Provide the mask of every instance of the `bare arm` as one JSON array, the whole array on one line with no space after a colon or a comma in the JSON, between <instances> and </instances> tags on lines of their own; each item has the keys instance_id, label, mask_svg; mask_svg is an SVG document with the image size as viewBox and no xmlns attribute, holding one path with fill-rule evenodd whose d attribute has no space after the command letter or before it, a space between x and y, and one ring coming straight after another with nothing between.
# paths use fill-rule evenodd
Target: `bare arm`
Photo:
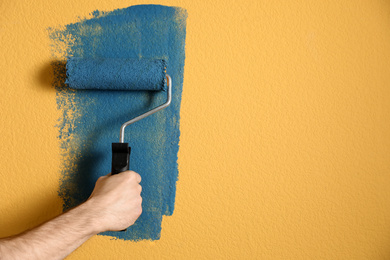
<instances>
[{"instance_id":1,"label":"bare arm","mask_svg":"<svg viewBox=\"0 0 390 260\"><path fill-rule=\"evenodd\" d=\"M17 259L63 259L69 254L94 235L104 231L113 230L113 231L122 230L133 224L142 212L142 199L140 195L142 187L139 184L141 178L136 172L129 171L111 176L104 176L99 178L91 195L87 201L75 208L33 229L12 237L0 239L0 260Z\"/></svg>"}]
</instances>

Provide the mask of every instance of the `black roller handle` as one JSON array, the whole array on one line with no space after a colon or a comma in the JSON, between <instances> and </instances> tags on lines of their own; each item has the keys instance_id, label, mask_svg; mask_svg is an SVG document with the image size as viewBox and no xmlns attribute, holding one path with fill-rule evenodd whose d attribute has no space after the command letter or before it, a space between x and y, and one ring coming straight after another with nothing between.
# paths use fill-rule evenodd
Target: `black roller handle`
<instances>
[{"instance_id":1,"label":"black roller handle","mask_svg":"<svg viewBox=\"0 0 390 260\"><path fill-rule=\"evenodd\" d=\"M117 174L121 172L129 170L130 160L130 156L131 148L128 143L112 143L112 168L111 173L112 175ZM120 230L122 231L126 231L126 229L124 230Z\"/></svg>"},{"instance_id":2,"label":"black roller handle","mask_svg":"<svg viewBox=\"0 0 390 260\"><path fill-rule=\"evenodd\" d=\"M131 148L130 148L128 143L112 143L112 168L111 173L112 175L117 174L121 172L129 170Z\"/></svg>"}]
</instances>

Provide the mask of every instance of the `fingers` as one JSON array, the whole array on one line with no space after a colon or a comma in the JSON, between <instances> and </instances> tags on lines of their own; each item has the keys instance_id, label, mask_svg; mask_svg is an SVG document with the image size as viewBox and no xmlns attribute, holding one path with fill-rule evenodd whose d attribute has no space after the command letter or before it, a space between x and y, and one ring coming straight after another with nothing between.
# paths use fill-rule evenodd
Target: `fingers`
<instances>
[{"instance_id":1,"label":"fingers","mask_svg":"<svg viewBox=\"0 0 390 260\"><path fill-rule=\"evenodd\" d=\"M134 174L135 174L137 182L138 183L140 183L142 180L141 176L137 173L135 172L131 172Z\"/></svg>"},{"instance_id":2,"label":"fingers","mask_svg":"<svg viewBox=\"0 0 390 260\"><path fill-rule=\"evenodd\" d=\"M99 177L98 180L100 180L105 179L113 174L110 173L106 175L104 175Z\"/></svg>"},{"instance_id":3,"label":"fingers","mask_svg":"<svg viewBox=\"0 0 390 260\"><path fill-rule=\"evenodd\" d=\"M130 179L134 178L138 184L139 183L140 183L142 179L140 175L137 173L133 171L127 170L129 171L125 171L118 174L119 175L125 175ZM113 175L110 173L105 176L102 177L108 177Z\"/></svg>"},{"instance_id":4,"label":"fingers","mask_svg":"<svg viewBox=\"0 0 390 260\"><path fill-rule=\"evenodd\" d=\"M128 171L124 172L124 173L129 175L131 179L132 178L135 178L136 182L139 183L140 183L142 179L140 175L137 173L133 171Z\"/></svg>"}]
</instances>

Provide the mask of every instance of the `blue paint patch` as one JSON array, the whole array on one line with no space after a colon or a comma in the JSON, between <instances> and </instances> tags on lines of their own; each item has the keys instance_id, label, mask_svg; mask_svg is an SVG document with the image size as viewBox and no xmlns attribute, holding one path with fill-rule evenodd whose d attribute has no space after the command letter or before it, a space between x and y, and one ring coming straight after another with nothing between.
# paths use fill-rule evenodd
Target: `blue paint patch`
<instances>
[{"instance_id":1,"label":"blue paint patch","mask_svg":"<svg viewBox=\"0 0 390 260\"><path fill-rule=\"evenodd\" d=\"M126 232L106 232L102 234L126 240L160 239L162 215L172 215L174 209L176 182L178 177L177 158L179 138L179 124L185 53L186 11L182 8L153 5L140 5L108 12L93 11L93 18L68 25L61 29L53 29L50 35L52 40L53 54L61 53L61 57L97 58L154 59L166 60L167 72L173 80L172 102L170 106L126 128L125 139L132 148L130 168L142 175L143 214ZM59 137L63 155L62 177L59 194L64 200L64 210L74 207L88 198L98 177L107 174L111 168L111 143L119 141L119 130L122 123L161 104L166 101L166 92L128 91L71 90L64 83L65 70L63 61L53 64L58 107L63 114L58 123Z\"/></svg>"}]
</instances>

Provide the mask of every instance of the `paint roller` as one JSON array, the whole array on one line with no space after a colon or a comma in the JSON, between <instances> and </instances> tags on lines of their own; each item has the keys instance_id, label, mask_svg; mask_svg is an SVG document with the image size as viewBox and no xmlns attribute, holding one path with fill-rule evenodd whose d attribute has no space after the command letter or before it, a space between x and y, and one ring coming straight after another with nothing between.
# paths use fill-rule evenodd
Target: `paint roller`
<instances>
[{"instance_id":1,"label":"paint roller","mask_svg":"<svg viewBox=\"0 0 390 260\"><path fill-rule=\"evenodd\" d=\"M124 131L127 126L163 109L171 104L172 94L172 81L169 75L166 74L166 64L165 60L159 59L119 59L97 58L78 58L72 57L67 59L66 70L67 77L65 82L71 88L78 90L130 90L163 91L167 91L167 98L166 102L157 107L126 122L120 127L120 134L119 143L112 143L112 166L111 173L116 174L124 171L129 170L130 156L131 148L128 143L124 143Z\"/></svg>"}]
</instances>

